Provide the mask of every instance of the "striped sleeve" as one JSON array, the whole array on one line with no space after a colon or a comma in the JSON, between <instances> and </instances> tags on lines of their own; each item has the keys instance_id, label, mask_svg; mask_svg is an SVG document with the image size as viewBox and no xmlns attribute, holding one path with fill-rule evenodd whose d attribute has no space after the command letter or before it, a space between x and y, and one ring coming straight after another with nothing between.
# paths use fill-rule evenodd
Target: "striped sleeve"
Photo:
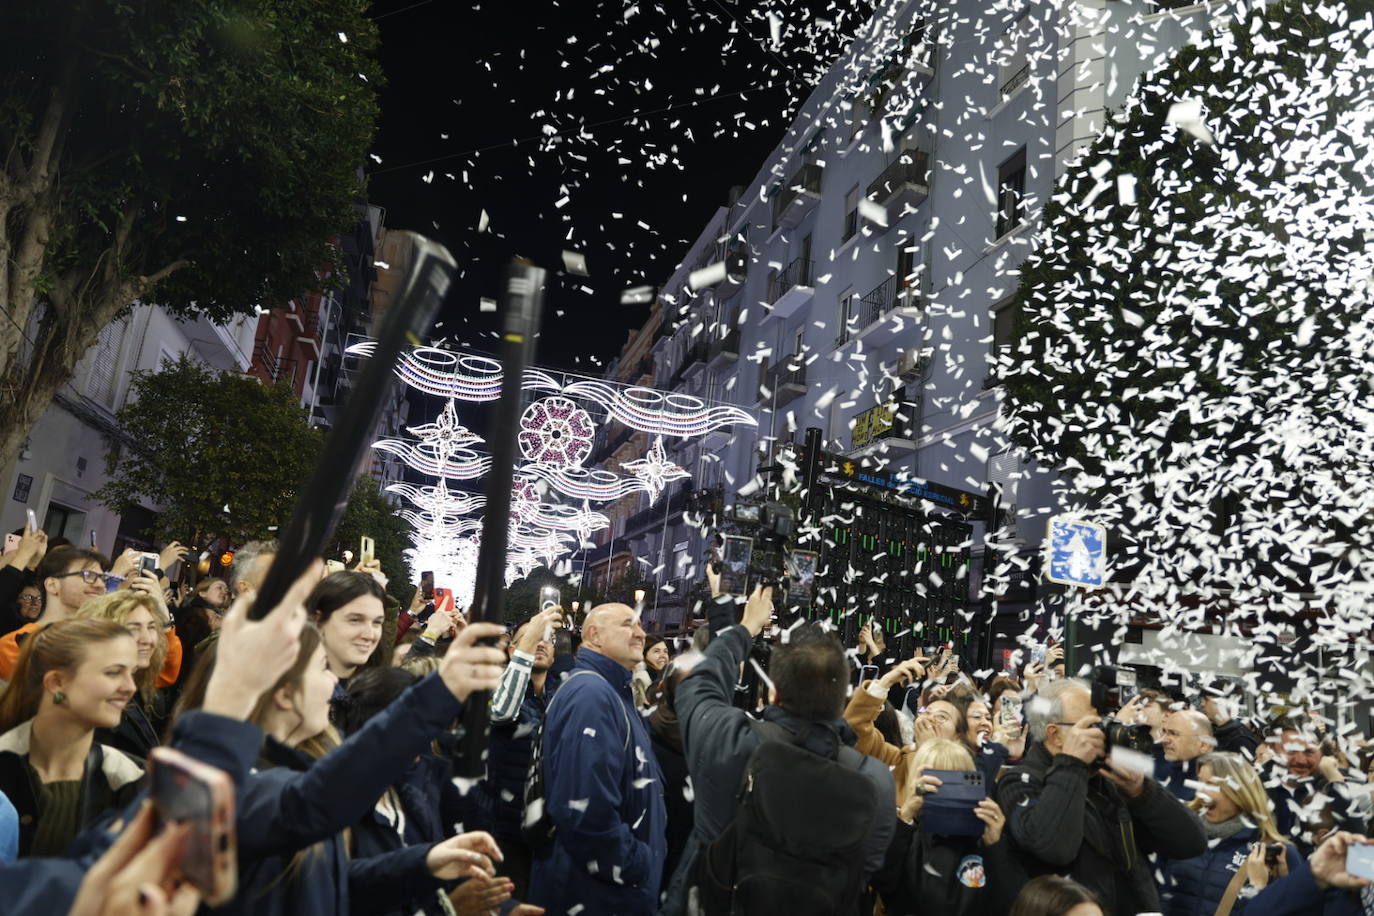
<instances>
[{"instance_id":1,"label":"striped sleeve","mask_svg":"<svg viewBox=\"0 0 1374 916\"><path fill-rule=\"evenodd\" d=\"M493 695L491 713L491 722L509 722L517 718L531 675L534 656L517 649L513 654L511 662L506 668L496 690Z\"/></svg>"}]
</instances>

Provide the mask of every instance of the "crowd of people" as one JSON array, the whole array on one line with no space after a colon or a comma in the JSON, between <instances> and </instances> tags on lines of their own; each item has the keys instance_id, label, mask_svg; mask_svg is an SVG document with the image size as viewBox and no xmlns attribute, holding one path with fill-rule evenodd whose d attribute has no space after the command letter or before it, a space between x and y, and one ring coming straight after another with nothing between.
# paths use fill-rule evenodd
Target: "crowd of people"
<instances>
[{"instance_id":1,"label":"crowd of people","mask_svg":"<svg viewBox=\"0 0 1374 916\"><path fill-rule=\"evenodd\" d=\"M278 550L271 541L242 545L227 579L202 578L182 597L167 572L185 566L186 549L172 543L153 562L130 550L111 563L103 555L24 530L0 570L0 913L188 913L209 906L182 859L200 848L190 826L163 818L150 802L149 767L164 745L225 773L232 786L235 892L214 911L292 914L766 914L1104 916L1374 912L1374 885L1347 869L1347 854L1365 845L1374 750L1297 704L1261 718L1228 681L1195 692L1103 690L1101 678L1066 676L1057 646L1021 669L977 677L949 651L899 658L866 626L852 650L820 623L776 627L771 591L722 596L715 575L700 624L686 636L646 635L635 607L603 603L579 617L549 604L511 631L435 605L421 589L404 612L392 604L376 563L328 574L317 563L265 617L248 614ZM464 703L489 703L490 729L476 779L461 726Z\"/></svg>"}]
</instances>

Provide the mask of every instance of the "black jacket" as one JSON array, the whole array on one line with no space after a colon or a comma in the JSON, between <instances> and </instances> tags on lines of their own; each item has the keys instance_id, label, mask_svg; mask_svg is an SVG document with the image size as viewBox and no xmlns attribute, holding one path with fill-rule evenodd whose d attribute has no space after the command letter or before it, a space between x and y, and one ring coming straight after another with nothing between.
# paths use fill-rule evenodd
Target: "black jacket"
<instances>
[{"instance_id":1,"label":"black jacket","mask_svg":"<svg viewBox=\"0 0 1374 916\"><path fill-rule=\"evenodd\" d=\"M1028 750L1020 765L1008 771L997 785L996 800L1008 818L1007 830L1021 865L1030 877L1051 873L1070 876L1099 894L1108 913L1133 913L1159 910L1159 896L1146 856L1149 852L1177 860L1202 855L1207 841L1198 817L1152 778L1146 777L1141 796L1127 800L1114 785L1074 756L1052 755L1038 741Z\"/></svg>"},{"instance_id":2,"label":"black jacket","mask_svg":"<svg viewBox=\"0 0 1374 916\"><path fill-rule=\"evenodd\" d=\"M938 913L942 916L998 916L1007 912L1027 879L1010 853L1010 843L1005 834L994 846L984 846L979 837L952 837L936 836L920 831L918 827L899 821L882 868L873 878L872 886L879 894L890 916L907 916Z\"/></svg>"},{"instance_id":3,"label":"black jacket","mask_svg":"<svg viewBox=\"0 0 1374 916\"><path fill-rule=\"evenodd\" d=\"M83 772L78 832L94 825L109 808L122 807L138 794L142 787L144 772L140 762L117 750L92 741ZM27 762L32 726L31 719L0 736L0 788L13 804L20 818L19 856L27 856L32 844L38 809L38 787Z\"/></svg>"}]
</instances>

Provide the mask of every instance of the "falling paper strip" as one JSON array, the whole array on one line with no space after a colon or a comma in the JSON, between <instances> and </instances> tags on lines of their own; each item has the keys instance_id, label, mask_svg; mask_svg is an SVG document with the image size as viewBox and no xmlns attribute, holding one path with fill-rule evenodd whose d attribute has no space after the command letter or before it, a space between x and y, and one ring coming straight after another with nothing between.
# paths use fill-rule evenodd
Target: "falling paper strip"
<instances>
[{"instance_id":1,"label":"falling paper strip","mask_svg":"<svg viewBox=\"0 0 1374 916\"><path fill-rule=\"evenodd\" d=\"M653 287L646 285L627 289L622 293L620 301L622 305L639 305L648 304L653 301L654 293Z\"/></svg>"},{"instance_id":2,"label":"falling paper strip","mask_svg":"<svg viewBox=\"0 0 1374 916\"><path fill-rule=\"evenodd\" d=\"M687 281L691 290L700 290L723 282L727 275L727 269L724 262L716 262L705 267L692 271Z\"/></svg>"},{"instance_id":3,"label":"falling paper strip","mask_svg":"<svg viewBox=\"0 0 1374 916\"><path fill-rule=\"evenodd\" d=\"M880 227L886 228L888 224L888 211L884 206L874 201L862 198L858 203L858 213L865 219Z\"/></svg>"},{"instance_id":4,"label":"falling paper strip","mask_svg":"<svg viewBox=\"0 0 1374 916\"><path fill-rule=\"evenodd\" d=\"M497 309L497 304L495 300L487 297L482 297L479 301L479 312L495 312Z\"/></svg>"},{"instance_id":5,"label":"falling paper strip","mask_svg":"<svg viewBox=\"0 0 1374 916\"><path fill-rule=\"evenodd\" d=\"M1187 98L1174 103L1170 107L1166 116L1167 123L1176 125L1182 130L1210 145L1214 145L1214 139L1212 133L1203 120L1202 100L1198 98Z\"/></svg>"},{"instance_id":6,"label":"falling paper strip","mask_svg":"<svg viewBox=\"0 0 1374 916\"><path fill-rule=\"evenodd\" d=\"M590 276L587 270L585 256L577 252L566 250L562 252L562 258L565 269L570 273L580 276L586 277Z\"/></svg>"}]
</instances>

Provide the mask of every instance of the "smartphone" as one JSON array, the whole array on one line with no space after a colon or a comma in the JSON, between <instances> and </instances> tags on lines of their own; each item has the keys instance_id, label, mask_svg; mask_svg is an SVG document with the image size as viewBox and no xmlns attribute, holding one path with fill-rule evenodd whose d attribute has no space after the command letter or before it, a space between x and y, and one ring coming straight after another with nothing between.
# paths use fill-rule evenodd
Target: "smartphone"
<instances>
[{"instance_id":1,"label":"smartphone","mask_svg":"<svg viewBox=\"0 0 1374 916\"><path fill-rule=\"evenodd\" d=\"M561 600L559 589L554 586L543 586L540 591L540 610L542 611L550 607L555 607L560 606Z\"/></svg>"},{"instance_id":2,"label":"smartphone","mask_svg":"<svg viewBox=\"0 0 1374 916\"><path fill-rule=\"evenodd\" d=\"M360 537L360 548L359 553L360 563L368 564L372 563L375 557L375 542L373 538L365 535Z\"/></svg>"},{"instance_id":3,"label":"smartphone","mask_svg":"<svg viewBox=\"0 0 1374 916\"><path fill-rule=\"evenodd\" d=\"M865 665L861 667L860 678L860 684L872 680L876 680L879 676L879 668L875 665Z\"/></svg>"},{"instance_id":4,"label":"smartphone","mask_svg":"<svg viewBox=\"0 0 1374 916\"><path fill-rule=\"evenodd\" d=\"M199 891L204 902L212 906L228 902L235 894L237 869L233 783L225 772L169 747L157 747L150 752L148 772L150 794L159 824L189 823L190 830L179 867L180 874Z\"/></svg>"},{"instance_id":5,"label":"smartphone","mask_svg":"<svg viewBox=\"0 0 1374 916\"><path fill-rule=\"evenodd\" d=\"M146 552L141 554L140 565L140 570L150 572L154 572L159 568L160 556L155 553L148 553Z\"/></svg>"},{"instance_id":6,"label":"smartphone","mask_svg":"<svg viewBox=\"0 0 1374 916\"><path fill-rule=\"evenodd\" d=\"M1267 843L1265 847L1265 864L1270 867L1275 867L1283 857L1285 851L1285 847L1283 843Z\"/></svg>"},{"instance_id":7,"label":"smartphone","mask_svg":"<svg viewBox=\"0 0 1374 916\"><path fill-rule=\"evenodd\" d=\"M326 574L332 574L345 571L345 567L342 561L327 559L325 561Z\"/></svg>"},{"instance_id":8,"label":"smartphone","mask_svg":"<svg viewBox=\"0 0 1374 916\"><path fill-rule=\"evenodd\" d=\"M1045 663L1047 650L1045 646L1036 646L1031 650L1030 659L1031 663L1038 665L1043 667Z\"/></svg>"},{"instance_id":9,"label":"smartphone","mask_svg":"<svg viewBox=\"0 0 1374 916\"><path fill-rule=\"evenodd\" d=\"M432 600L434 595L434 573L431 571L422 571L420 578L420 587L423 597L428 600Z\"/></svg>"},{"instance_id":10,"label":"smartphone","mask_svg":"<svg viewBox=\"0 0 1374 916\"><path fill-rule=\"evenodd\" d=\"M1359 844L1348 847L1346 857L1346 871L1355 877L1374 881L1374 845L1366 844Z\"/></svg>"},{"instance_id":11,"label":"smartphone","mask_svg":"<svg viewBox=\"0 0 1374 916\"><path fill-rule=\"evenodd\" d=\"M98 549L98 544L97 533L95 529L90 529L89 533L90 547L94 550Z\"/></svg>"},{"instance_id":12,"label":"smartphone","mask_svg":"<svg viewBox=\"0 0 1374 916\"><path fill-rule=\"evenodd\" d=\"M721 555L720 588L721 594L746 595L748 587L748 572L752 555L753 538L731 535L724 535Z\"/></svg>"},{"instance_id":13,"label":"smartphone","mask_svg":"<svg viewBox=\"0 0 1374 916\"><path fill-rule=\"evenodd\" d=\"M998 723L1005 728L1017 728L1021 727L1022 711L1022 705L1021 698L1010 692L1005 692L998 697Z\"/></svg>"},{"instance_id":14,"label":"smartphone","mask_svg":"<svg viewBox=\"0 0 1374 916\"><path fill-rule=\"evenodd\" d=\"M35 511L30 508L26 510L26 516L30 532L39 530L38 522Z\"/></svg>"},{"instance_id":15,"label":"smartphone","mask_svg":"<svg viewBox=\"0 0 1374 916\"><path fill-rule=\"evenodd\" d=\"M9 554L15 552L20 546L21 536L13 534L6 534L3 554Z\"/></svg>"},{"instance_id":16,"label":"smartphone","mask_svg":"<svg viewBox=\"0 0 1374 916\"><path fill-rule=\"evenodd\" d=\"M940 788L926 796L922 806L921 827L923 832L945 836L981 836L986 825L973 814L977 804L987 797L982 772L974 771L925 769L924 774L937 777L941 782Z\"/></svg>"},{"instance_id":17,"label":"smartphone","mask_svg":"<svg viewBox=\"0 0 1374 916\"><path fill-rule=\"evenodd\" d=\"M434 597L435 611L452 614L455 609L455 598L452 590L447 588L433 588Z\"/></svg>"}]
</instances>

